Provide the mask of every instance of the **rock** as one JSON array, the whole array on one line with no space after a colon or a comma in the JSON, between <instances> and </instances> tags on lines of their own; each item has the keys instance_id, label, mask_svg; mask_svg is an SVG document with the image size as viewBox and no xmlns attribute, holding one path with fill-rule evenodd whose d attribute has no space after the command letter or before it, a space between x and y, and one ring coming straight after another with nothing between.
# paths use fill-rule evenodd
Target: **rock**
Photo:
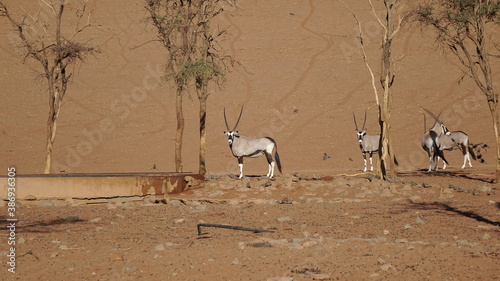
<instances>
[{"instance_id":1,"label":"rock","mask_svg":"<svg viewBox=\"0 0 500 281\"><path fill-rule=\"evenodd\" d=\"M81 220L76 216L69 216L63 219L65 220L63 221L68 222L77 222Z\"/></svg>"},{"instance_id":2,"label":"rock","mask_svg":"<svg viewBox=\"0 0 500 281\"><path fill-rule=\"evenodd\" d=\"M383 189L382 193L381 194L382 197L389 197L393 196L393 195L390 189Z\"/></svg>"},{"instance_id":3,"label":"rock","mask_svg":"<svg viewBox=\"0 0 500 281\"><path fill-rule=\"evenodd\" d=\"M287 216L288 217L282 217L276 219L280 222L292 221L290 220L292 220L291 218Z\"/></svg>"},{"instance_id":4,"label":"rock","mask_svg":"<svg viewBox=\"0 0 500 281\"><path fill-rule=\"evenodd\" d=\"M232 262L232 263L230 264L235 265L239 264L239 262L238 258L235 258Z\"/></svg>"},{"instance_id":5,"label":"rock","mask_svg":"<svg viewBox=\"0 0 500 281\"><path fill-rule=\"evenodd\" d=\"M490 240L491 239L491 235L487 233L486 233L480 238L483 240Z\"/></svg>"},{"instance_id":6,"label":"rock","mask_svg":"<svg viewBox=\"0 0 500 281\"><path fill-rule=\"evenodd\" d=\"M201 213L202 212L206 212L207 208L207 206L205 205L197 205L199 206L195 206L193 209L193 212Z\"/></svg>"},{"instance_id":7,"label":"rock","mask_svg":"<svg viewBox=\"0 0 500 281\"><path fill-rule=\"evenodd\" d=\"M488 185L484 184L480 186L478 190L480 193L484 193L491 194L492 192L492 187Z\"/></svg>"},{"instance_id":8,"label":"rock","mask_svg":"<svg viewBox=\"0 0 500 281\"><path fill-rule=\"evenodd\" d=\"M323 274L313 273L309 275L308 276L314 280L331 280L331 275L329 274Z\"/></svg>"},{"instance_id":9,"label":"rock","mask_svg":"<svg viewBox=\"0 0 500 281\"><path fill-rule=\"evenodd\" d=\"M28 196L25 196L24 200L29 201L35 201L37 198L35 196L31 195L26 195Z\"/></svg>"},{"instance_id":10,"label":"rock","mask_svg":"<svg viewBox=\"0 0 500 281\"><path fill-rule=\"evenodd\" d=\"M182 205L181 201L177 200L171 200L169 204L174 206L178 206Z\"/></svg>"},{"instance_id":11,"label":"rock","mask_svg":"<svg viewBox=\"0 0 500 281\"><path fill-rule=\"evenodd\" d=\"M293 277L269 277L271 278L267 278L266 281L292 281L294 280Z\"/></svg>"},{"instance_id":12,"label":"rock","mask_svg":"<svg viewBox=\"0 0 500 281\"><path fill-rule=\"evenodd\" d=\"M165 249L164 245L163 244L159 244L155 246L155 250L158 251L164 251Z\"/></svg>"},{"instance_id":13,"label":"rock","mask_svg":"<svg viewBox=\"0 0 500 281\"><path fill-rule=\"evenodd\" d=\"M307 241L302 244L303 247L311 247L317 244L317 241L313 241L315 240L311 241Z\"/></svg>"},{"instance_id":14,"label":"rock","mask_svg":"<svg viewBox=\"0 0 500 281\"><path fill-rule=\"evenodd\" d=\"M393 268L393 267L391 264L387 263L385 264L384 264L380 266L381 270L386 271L391 270L389 269Z\"/></svg>"},{"instance_id":15,"label":"rock","mask_svg":"<svg viewBox=\"0 0 500 281\"><path fill-rule=\"evenodd\" d=\"M411 202L415 204L422 203L422 201L423 201L421 197L417 195L413 196L412 195L409 199Z\"/></svg>"},{"instance_id":16,"label":"rock","mask_svg":"<svg viewBox=\"0 0 500 281\"><path fill-rule=\"evenodd\" d=\"M123 255L119 253L111 253L109 256L109 260L112 262L124 261Z\"/></svg>"},{"instance_id":17,"label":"rock","mask_svg":"<svg viewBox=\"0 0 500 281\"><path fill-rule=\"evenodd\" d=\"M421 216L418 216L415 221L416 223L422 225L426 223L422 218Z\"/></svg>"},{"instance_id":18,"label":"rock","mask_svg":"<svg viewBox=\"0 0 500 281\"><path fill-rule=\"evenodd\" d=\"M24 244L25 242L25 238L24 237L20 237L17 241L17 244Z\"/></svg>"},{"instance_id":19,"label":"rock","mask_svg":"<svg viewBox=\"0 0 500 281\"><path fill-rule=\"evenodd\" d=\"M402 243L406 244L408 243L408 239L402 238L398 239L395 239L394 242L397 243Z\"/></svg>"},{"instance_id":20,"label":"rock","mask_svg":"<svg viewBox=\"0 0 500 281\"><path fill-rule=\"evenodd\" d=\"M99 217L98 217L90 220L89 221L89 222L96 223L101 221L103 219Z\"/></svg>"},{"instance_id":21,"label":"rock","mask_svg":"<svg viewBox=\"0 0 500 281\"><path fill-rule=\"evenodd\" d=\"M413 228L410 224L406 224L402 227L405 229L412 229Z\"/></svg>"}]
</instances>

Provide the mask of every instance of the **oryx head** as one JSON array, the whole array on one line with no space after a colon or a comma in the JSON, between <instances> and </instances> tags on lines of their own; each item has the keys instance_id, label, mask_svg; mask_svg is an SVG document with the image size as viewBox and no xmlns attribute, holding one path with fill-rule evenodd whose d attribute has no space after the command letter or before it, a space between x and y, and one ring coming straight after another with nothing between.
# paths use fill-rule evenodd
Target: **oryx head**
<instances>
[{"instance_id":1,"label":"oryx head","mask_svg":"<svg viewBox=\"0 0 500 281\"><path fill-rule=\"evenodd\" d=\"M444 124L439 118L439 117L441 114L441 113L437 116L436 117L433 113L426 109L422 107L428 114L432 116L435 120L436 121L434 125L430 130L431 130L435 132L439 135L450 135L451 133Z\"/></svg>"},{"instance_id":2,"label":"oryx head","mask_svg":"<svg viewBox=\"0 0 500 281\"><path fill-rule=\"evenodd\" d=\"M237 127L241 117L243 111L243 107L242 105L241 110L238 119L233 129L231 130L229 127L226 116L225 109L224 107L224 118L227 131L224 131L223 134L228 136L228 144L231 145L233 144L234 138L238 138L238 131L235 131Z\"/></svg>"},{"instance_id":3,"label":"oryx head","mask_svg":"<svg viewBox=\"0 0 500 281\"><path fill-rule=\"evenodd\" d=\"M366 110L365 113L363 125L361 130L359 130L356 120L355 114L353 112L354 121L356 129L355 128L356 135L357 133L358 143L361 145L363 143L363 139L366 134L366 130L365 126L366 120Z\"/></svg>"}]
</instances>

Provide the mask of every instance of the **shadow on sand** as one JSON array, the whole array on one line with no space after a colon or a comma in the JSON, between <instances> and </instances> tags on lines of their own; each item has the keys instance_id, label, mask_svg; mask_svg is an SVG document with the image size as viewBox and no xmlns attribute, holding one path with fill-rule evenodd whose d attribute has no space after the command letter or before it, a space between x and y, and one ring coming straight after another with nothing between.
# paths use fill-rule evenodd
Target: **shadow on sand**
<instances>
[{"instance_id":1,"label":"shadow on sand","mask_svg":"<svg viewBox=\"0 0 500 281\"><path fill-rule=\"evenodd\" d=\"M424 210L438 210L453 213L469 218L476 220L476 221L485 223L491 225L496 226L500 226L500 221L493 221L474 212L468 211L463 211L444 203L435 202L433 203L415 203L414 206L415 206L419 209ZM500 204L497 203L497 207L499 207L500 209Z\"/></svg>"}]
</instances>

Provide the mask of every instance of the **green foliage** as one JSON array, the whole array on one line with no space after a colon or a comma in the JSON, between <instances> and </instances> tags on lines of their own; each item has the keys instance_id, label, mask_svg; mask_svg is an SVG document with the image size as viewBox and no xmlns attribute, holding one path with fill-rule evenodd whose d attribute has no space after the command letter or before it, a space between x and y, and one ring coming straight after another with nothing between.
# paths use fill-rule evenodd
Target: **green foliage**
<instances>
[{"instance_id":1,"label":"green foliage","mask_svg":"<svg viewBox=\"0 0 500 281\"><path fill-rule=\"evenodd\" d=\"M191 61L183 65L183 66L179 72L171 74L167 76L173 78L179 83L183 84L183 88L187 86L188 81L192 81L195 80L197 84L204 84L212 80L219 81L223 83L226 79L224 70L210 61Z\"/></svg>"},{"instance_id":2,"label":"green foliage","mask_svg":"<svg viewBox=\"0 0 500 281\"><path fill-rule=\"evenodd\" d=\"M417 8L416 13L420 22L426 25L431 25L436 27L441 32L445 32L449 28L453 28L458 31L469 28L471 24L472 26L479 22L487 23L490 22L499 23L500 17L500 0L443 0L439 1L433 1L427 4L421 5Z\"/></svg>"}]
</instances>

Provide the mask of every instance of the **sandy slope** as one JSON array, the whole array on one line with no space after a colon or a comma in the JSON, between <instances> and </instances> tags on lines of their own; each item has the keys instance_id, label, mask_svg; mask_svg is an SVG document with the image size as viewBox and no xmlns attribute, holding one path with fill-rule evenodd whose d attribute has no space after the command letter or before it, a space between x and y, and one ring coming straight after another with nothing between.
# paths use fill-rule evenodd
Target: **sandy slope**
<instances>
[{"instance_id":1,"label":"sandy slope","mask_svg":"<svg viewBox=\"0 0 500 281\"><path fill-rule=\"evenodd\" d=\"M375 101L368 72L363 63L356 37L357 33L355 21L344 6L339 1L274 1L270 4L263 1L244 1L236 11L229 7L221 19L220 26L229 28L229 34L223 43L231 55L244 66L232 69L222 90L212 86L209 101L207 156L208 173L223 174L237 172L236 161L231 156L224 137L220 132L225 129L222 114L223 107L227 108L230 123L235 122L240 106L245 105L245 112L238 129L244 134L251 136L267 135L276 138L286 173L300 172L328 174L334 172L353 172L361 168L362 162L355 142L353 112L362 120L365 109L368 113L367 127L369 132L377 133ZM140 1L90 2L95 9L94 22L99 25L83 34L82 38L101 48L101 54L87 59L86 63L78 66L62 110L55 147L56 172L105 172L150 171L155 163L159 171L173 171L173 137L175 126L172 89L167 83L159 84L165 52L157 43L145 43L155 38L153 29L142 21L147 15ZM413 23L404 27L394 44L395 73L393 123L395 146L403 170L415 170L426 166L425 152L419 148L423 125L421 105L437 113L443 111L443 119L453 131L459 129L469 133L472 142L494 143L490 119L483 96L469 78L463 78L453 57L445 54L433 44L433 36ZM1 31L2 88L2 139L0 152L3 166L15 165L24 173L42 172L45 140L46 100L42 80L35 77L39 67L31 61L22 62L22 56L9 42L16 36L11 27L2 20ZM186 171L197 171L197 97L193 94L185 98L186 130L184 155ZM380 27L372 16L366 3L351 4L363 23L369 59L375 71L379 68ZM246 172L259 174L265 172L265 159L246 161ZM453 166L459 166L461 162L459 152L448 154ZM486 157L488 166L492 164L494 152L490 150ZM11 2L12 11L19 11L19 7ZM332 157L323 162L324 152ZM26 3L25 9L34 8Z\"/></svg>"}]
</instances>

